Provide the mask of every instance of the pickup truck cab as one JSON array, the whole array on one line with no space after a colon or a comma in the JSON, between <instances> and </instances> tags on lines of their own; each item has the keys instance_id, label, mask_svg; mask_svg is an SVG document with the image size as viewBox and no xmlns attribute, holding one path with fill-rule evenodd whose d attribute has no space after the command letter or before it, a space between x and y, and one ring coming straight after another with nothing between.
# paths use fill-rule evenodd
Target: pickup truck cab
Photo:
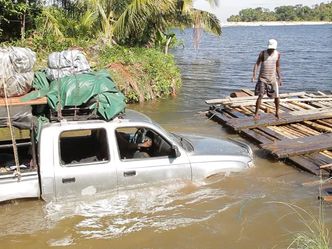
<instances>
[{"instance_id":1,"label":"pickup truck cab","mask_svg":"<svg viewBox=\"0 0 332 249\"><path fill-rule=\"evenodd\" d=\"M238 172L250 168L253 164L253 155L249 146L240 142L189 135L184 136L167 132L147 116L137 112L128 110L126 114L111 121L96 120L51 122L41 128L40 138L36 147L36 159L37 165L36 169L21 170L19 177L13 173L0 174L0 201L22 198L41 198L46 201L51 201L71 197L91 195L111 189L121 189L134 185L170 179L201 180L215 174L227 174L231 172ZM149 147L142 146L148 140Z\"/></svg>"}]
</instances>

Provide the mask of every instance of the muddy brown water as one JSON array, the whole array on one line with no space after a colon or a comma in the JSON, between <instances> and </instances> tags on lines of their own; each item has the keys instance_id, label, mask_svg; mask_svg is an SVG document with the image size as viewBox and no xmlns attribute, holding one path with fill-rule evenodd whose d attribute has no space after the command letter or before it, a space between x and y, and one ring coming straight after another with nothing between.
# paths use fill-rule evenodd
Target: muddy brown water
<instances>
[{"instance_id":1,"label":"muddy brown water","mask_svg":"<svg viewBox=\"0 0 332 249\"><path fill-rule=\"evenodd\" d=\"M74 249L89 248L105 249L114 248L176 248L180 249L191 248L286 248L298 232L307 232L306 226L286 204L294 204L304 209L312 215L318 218L320 203L318 199L318 185L307 184L318 179L282 162L271 159L254 145L249 143L255 153L255 167L244 172L222 177L218 176L201 182L163 182L151 185L137 186L129 190L117 192L113 191L85 199L71 200L48 204L40 200L18 201L0 205L0 249L19 248L25 249L46 248L70 248ZM315 81L322 91L331 89L331 74L323 68L332 62L330 57L322 57L320 45L331 50L332 46L327 46L331 37L331 26L277 28L251 27L245 30L239 27L224 29L223 38L204 37L199 51L192 50L190 45L183 49L173 51L182 70L184 85L176 97L131 106L129 107L146 113L165 128L175 132L200 134L214 137L243 139L237 135L229 132L216 123L209 120L199 112L208 109L203 100L227 95L235 89L248 85L253 64L262 39L275 34L285 58L285 76L291 76L284 82L289 84L284 90L306 90L306 86L316 88L307 82ZM289 65L292 61L290 57L305 61L310 56L313 73L317 70L323 72L312 77L302 73L303 68L296 68ZM330 204L323 204L324 221L328 229L332 228L332 208ZM306 39L307 50L294 54L298 57L289 56L295 52L290 44L300 39ZM252 53L244 53L242 58L226 46L239 46L251 49ZM187 32L182 36L189 41ZM322 59L328 62L320 64ZM301 42L297 46L305 46ZM324 85L318 84L325 81Z\"/></svg>"},{"instance_id":2,"label":"muddy brown water","mask_svg":"<svg viewBox=\"0 0 332 249\"><path fill-rule=\"evenodd\" d=\"M251 144L255 152L255 161L256 167L244 172L223 177L219 176L200 182L164 182L151 185L144 185L125 191L107 193L88 199L46 204L42 200L17 201L0 206L0 248L140 248L286 248L297 232L306 230L305 226L286 204L294 204L303 208L313 215L318 216L319 206L317 186L302 184L316 180L313 176L303 173L284 163L272 160ZM180 113L169 104L172 99L132 107L146 113L160 123L168 130L185 133L199 133L204 135L223 138L228 137L240 139L236 134L230 134L217 124L207 119L204 115L191 112ZM325 222L329 228L332 224L331 215L332 206L324 205Z\"/></svg>"}]
</instances>

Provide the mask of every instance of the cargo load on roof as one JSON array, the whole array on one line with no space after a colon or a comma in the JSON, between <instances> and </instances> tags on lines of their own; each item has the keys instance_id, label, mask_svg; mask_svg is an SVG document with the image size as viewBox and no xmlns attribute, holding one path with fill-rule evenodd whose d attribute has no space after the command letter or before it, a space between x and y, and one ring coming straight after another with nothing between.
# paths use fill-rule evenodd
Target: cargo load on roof
<instances>
[{"instance_id":1,"label":"cargo load on roof","mask_svg":"<svg viewBox=\"0 0 332 249\"><path fill-rule=\"evenodd\" d=\"M12 97L24 95L30 91L34 77L33 67L36 60L36 56L34 52L28 48L14 47L6 47L4 48L0 48L0 97L5 97L4 89L6 88L7 97Z\"/></svg>"},{"instance_id":2,"label":"cargo load on roof","mask_svg":"<svg viewBox=\"0 0 332 249\"><path fill-rule=\"evenodd\" d=\"M48 57L48 66L45 71L46 71L46 75L49 80L53 80L61 78L67 76L76 74L89 72L91 71L90 66L86 58L82 52L78 50L74 49L72 50L67 50L59 52L55 52L51 53Z\"/></svg>"}]
</instances>

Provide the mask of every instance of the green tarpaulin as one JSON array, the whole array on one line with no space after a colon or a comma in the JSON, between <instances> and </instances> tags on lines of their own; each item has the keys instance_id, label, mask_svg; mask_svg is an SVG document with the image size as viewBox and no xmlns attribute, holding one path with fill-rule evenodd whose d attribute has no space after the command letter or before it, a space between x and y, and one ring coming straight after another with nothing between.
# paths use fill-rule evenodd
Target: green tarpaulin
<instances>
[{"instance_id":1,"label":"green tarpaulin","mask_svg":"<svg viewBox=\"0 0 332 249\"><path fill-rule=\"evenodd\" d=\"M71 75L53 81L49 84L45 75L43 72L37 72L32 86L37 90L31 93L23 99L27 100L40 97L47 96L49 106L54 110L58 110L59 98L60 100L61 108L68 107L78 107L83 105L87 106L91 109L97 109L98 114L106 120L110 120L120 113L125 111L125 97L116 87L108 72L103 70L102 71Z\"/></svg>"}]
</instances>

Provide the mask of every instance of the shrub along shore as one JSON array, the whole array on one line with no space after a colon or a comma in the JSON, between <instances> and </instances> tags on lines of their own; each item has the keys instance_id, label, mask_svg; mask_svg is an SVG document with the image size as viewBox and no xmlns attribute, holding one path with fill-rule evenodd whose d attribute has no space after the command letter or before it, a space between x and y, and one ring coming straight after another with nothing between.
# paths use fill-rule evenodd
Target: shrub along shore
<instances>
[{"instance_id":1,"label":"shrub along shore","mask_svg":"<svg viewBox=\"0 0 332 249\"><path fill-rule=\"evenodd\" d=\"M170 95L175 95L177 90L181 85L181 78L180 71L175 62L173 55L164 53L157 49L152 48L132 47L127 47L116 45L111 47L95 45L96 46L86 46L86 44L72 45L68 47L62 46L55 49L50 48L42 49L34 43L27 40L24 42L17 42L13 44L7 44L7 46L15 46L28 47L37 53L37 61L34 67L34 71L42 70L47 67L47 62L48 56L51 52L72 49L77 49L83 52L93 70L107 69L112 77L119 90L125 94L127 103L136 103L163 97Z\"/></svg>"}]
</instances>

